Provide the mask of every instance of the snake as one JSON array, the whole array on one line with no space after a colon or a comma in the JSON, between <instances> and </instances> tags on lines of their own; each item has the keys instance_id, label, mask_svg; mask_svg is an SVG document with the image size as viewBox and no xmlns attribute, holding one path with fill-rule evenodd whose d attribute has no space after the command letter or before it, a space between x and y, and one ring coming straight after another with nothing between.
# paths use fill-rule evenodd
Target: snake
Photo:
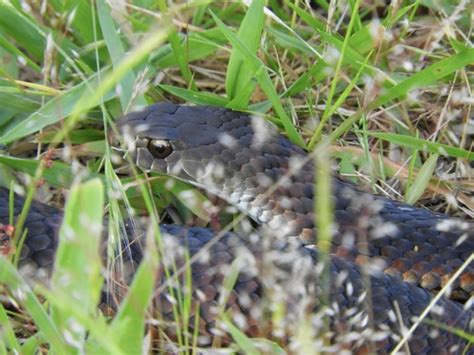
<instances>
[{"instance_id":1,"label":"snake","mask_svg":"<svg viewBox=\"0 0 474 355\"><path fill-rule=\"evenodd\" d=\"M333 211L329 257L320 251L322 245L318 238L318 213L315 209L315 172L318 166L312 155L279 134L276 127L260 116L213 106L190 106L162 102L125 115L117 123L122 148L142 171L162 174L187 182L220 198L250 218L254 230L218 232L208 228L167 224L160 225L165 251L160 262L160 269L168 269L172 258L175 266L189 265L192 283L193 306L188 324L198 332L200 345L210 345L217 338L225 339L229 337L219 319L219 310L226 309L239 329L250 336L275 336L291 343L292 331L303 319L309 322L314 339L321 339L321 332L326 331L330 340L312 344L321 352L337 352L343 349L363 353L388 353L406 336L405 351L412 353L464 353L473 351L468 339L451 330L458 329L467 334L472 333L472 306L474 265L466 265L474 250L472 222L416 207L365 191L335 173L331 177L331 207ZM19 258L19 269L26 279L47 283L53 269L62 215L60 210L34 200L25 224L28 231ZM182 278L170 286L161 271L153 308L166 319L173 320L173 302L168 289L186 287ZM130 275L143 258L144 234L130 227L122 243L127 250L122 256L130 268ZM8 189L0 190L0 223L7 224L9 215ZM223 289L229 269L238 271L230 290ZM278 321L271 317L277 307L284 307L285 319ZM22 197L14 195L14 215L18 215L23 203ZM414 324L427 307L429 322L422 321ZM172 323L167 323L165 332L173 336L176 330ZM448 296L433 298L448 286Z\"/></svg>"}]
</instances>

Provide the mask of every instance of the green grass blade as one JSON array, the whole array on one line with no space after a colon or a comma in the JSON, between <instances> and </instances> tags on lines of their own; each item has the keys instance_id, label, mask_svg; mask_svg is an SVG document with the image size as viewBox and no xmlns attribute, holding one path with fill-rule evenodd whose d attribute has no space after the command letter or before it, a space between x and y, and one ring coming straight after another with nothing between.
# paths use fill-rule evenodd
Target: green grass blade
<instances>
[{"instance_id":1,"label":"green grass blade","mask_svg":"<svg viewBox=\"0 0 474 355\"><path fill-rule=\"evenodd\" d=\"M0 136L0 143L9 143L36 132L47 126L58 122L64 118L72 114L76 108L77 104L81 97L87 96L91 96L92 92L92 88L99 86L98 76L100 73L91 78L86 82L81 83L64 92L48 102L38 110L34 112L28 117L17 124L10 128ZM97 101L89 101L83 100L82 110L86 111L97 104ZM109 91L103 96L103 100L107 101L116 96L116 93Z\"/></svg>"},{"instance_id":2,"label":"green grass blade","mask_svg":"<svg viewBox=\"0 0 474 355\"><path fill-rule=\"evenodd\" d=\"M211 212L212 204L204 194L194 188L188 183L178 180L172 180L167 176L161 176L156 180L161 180L161 183L156 185L162 186L179 200L195 215L207 222L211 221L212 214Z\"/></svg>"},{"instance_id":3,"label":"green grass blade","mask_svg":"<svg viewBox=\"0 0 474 355\"><path fill-rule=\"evenodd\" d=\"M59 234L60 243L57 250L51 288L53 295L57 289L57 297L53 306L53 318L55 323L63 332L67 332L70 342L77 344L83 344L86 335L85 328L79 326L81 320L75 320L74 313L69 311L68 303L73 303L80 306L83 314L88 315L94 314L100 297L102 282L101 271L101 259L99 250L103 226L104 188L102 183L98 178L72 187L66 206L63 222ZM61 302L66 306L60 308L55 304Z\"/></svg>"},{"instance_id":4,"label":"green grass blade","mask_svg":"<svg viewBox=\"0 0 474 355\"><path fill-rule=\"evenodd\" d=\"M30 67L35 71L39 73L41 72L41 67L40 67L30 58L18 48L11 43L1 32L0 35L0 47L4 47L3 48L14 56L18 58L24 58L24 59L29 66Z\"/></svg>"},{"instance_id":5,"label":"green grass blade","mask_svg":"<svg viewBox=\"0 0 474 355\"><path fill-rule=\"evenodd\" d=\"M197 91L197 87L193 79L193 75L190 69L189 70L188 57L175 28L170 34L168 38L169 41L173 50L174 58L180 69L181 73L183 77L186 81L189 87Z\"/></svg>"},{"instance_id":6,"label":"green grass blade","mask_svg":"<svg viewBox=\"0 0 474 355\"><path fill-rule=\"evenodd\" d=\"M264 0L253 0L245 16L240 25L237 37L241 42L251 53L255 55L259 47L264 21L264 14L263 12ZM238 96L242 95L242 91L250 85L252 86L251 80L253 75L253 71L246 62L243 55L239 51L234 48L230 57L226 77L226 89L227 97L232 101ZM246 109L251 95L247 90L245 99L241 99L238 106L232 107L236 109Z\"/></svg>"},{"instance_id":7,"label":"green grass blade","mask_svg":"<svg viewBox=\"0 0 474 355\"><path fill-rule=\"evenodd\" d=\"M34 24L26 16L21 13L14 7L6 2L0 2L0 26L10 37L14 38L18 45L23 48L27 48L29 55L33 57L36 60L41 60L46 46L46 41L45 39L36 28Z\"/></svg>"},{"instance_id":8,"label":"green grass blade","mask_svg":"<svg viewBox=\"0 0 474 355\"><path fill-rule=\"evenodd\" d=\"M94 3L87 0L52 0L48 3L59 13L68 14L70 17L70 25L72 34L78 43L83 44L93 43L95 40L94 38L92 12L91 7Z\"/></svg>"},{"instance_id":9,"label":"green grass blade","mask_svg":"<svg viewBox=\"0 0 474 355\"><path fill-rule=\"evenodd\" d=\"M471 48L460 53L452 55L427 67L389 89L370 104L368 108L370 110L377 108L392 101L403 97L413 90L419 88L428 86L466 66L474 64L474 48Z\"/></svg>"},{"instance_id":10,"label":"green grass blade","mask_svg":"<svg viewBox=\"0 0 474 355\"><path fill-rule=\"evenodd\" d=\"M62 162L54 161L44 171L42 177L49 183L58 187L70 187L75 179L77 174L73 173L71 166ZM14 170L23 172L33 177L35 174L41 162L37 160L33 160L0 155L0 163L4 164L14 169ZM100 174L92 172L88 172L88 176L91 178L99 178L103 180L103 176Z\"/></svg>"},{"instance_id":11,"label":"green grass blade","mask_svg":"<svg viewBox=\"0 0 474 355\"><path fill-rule=\"evenodd\" d=\"M310 55L314 53L309 47L308 49L308 44L292 34L285 31L279 28L270 27L266 29L267 33L274 37L277 42L280 46L289 50L293 50L293 49L297 50L306 55Z\"/></svg>"},{"instance_id":12,"label":"green grass blade","mask_svg":"<svg viewBox=\"0 0 474 355\"><path fill-rule=\"evenodd\" d=\"M421 197L429 183L433 175L434 170L435 170L438 157L438 154L432 154L419 170L417 175L410 186L407 190L405 196L405 202L409 204L413 204Z\"/></svg>"},{"instance_id":13,"label":"green grass blade","mask_svg":"<svg viewBox=\"0 0 474 355\"><path fill-rule=\"evenodd\" d=\"M279 97L274 87L266 68L259 58L252 53L222 21L211 12L211 14L221 30L227 38L237 50L241 52L253 74L257 79L262 89L267 95L280 119L290 140L302 147L305 147L305 143L294 126L290 118L285 111L282 105Z\"/></svg>"},{"instance_id":14,"label":"green grass blade","mask_svg":"<svg viewBox=\"0 0 474 355\"><path fill-rule=\"evenodd\" d=\"M69 348L68 348L62 335L56 325L48 315L45 309L18 272L6 258L0 255L0 283L7 286L18 302L24 306L47 341L50 345L52 350L58 353L68 353Z\"/></svg>"},{"instance_id":15,"label":"green grass blade","mask_svg":"<svg viewBox=\"0 0 474 355\"><path fill-rule=\"evenodd\" d=\"M188 102L191 102L196 104L205 105L221 106L224 107L228 104L228 100L225 98L211 93L205 92L199 92L192 90L169 85L165 85L159 85L159 87L168 92Z\"/></svg>"},{"instance_id":16,"label":"green grass blade","mask_svg":"<svg viewBox=\"0 0 474 355\"><path fill-rule=\"evenodd\" d=\"M122 350L126 353L133 353L142 348L144 338L145 330L146 312L152 299L158 267L158 254L154 238L152 237L151 233L147 233L147 239L144 257L136 273L127 295L120 308L118 313L112 322L109 331L110 336L116 338Z\"/></svg>"},{"instance_id":17,"label":"green grass blade","mask_svg":"<svg viewBox=\"0 0 474 355\"><path fill-rule=\"evenodd\" d=\"M11 93L11 87L2 86L0 89L0 101L2 104L2 110L8 110L12 112L19 113L27 113L35 111L40 107L39 103L27 97L19 92L17 93Z\"/></svg>"},{"instance_id":18,"label":"green grass blade","mask_svg":"<svg viewBox=\"0 0 474 355\"><path fill-rule=\"evenodd\" d=\"M97 12L100 25L111 60L115 69L118 66L122 58L126 55L124 47L118 33L117 28L111 15L111 7L103 0L97 0ZM120 93L119 97L123 111L126 112L131 105L133 98L134 104L142 106L147 104L143 95L134 95L134 87L136 79L133 71L130 71L124 75L117 85L120 89Z\"/></svg>"},{"instance_id":19,"label":"green grass blade","mask_svg":"<svg viewBox=\"0 0 474 355\"><path fill-rule=\"evenodd\" d=\"M42 335L41 333L36 333L36 334L30 337L24 341L22 345L20 354L29 355L37 355L37 352L39 348L42 344L46 343L46 339Z\"/></svg>"},{"instance_id":20,"label":"green grass blade","mask_svg":"<svg viewBox=\"0 0 474 355\"><path fill-rule=\"evenodd\" d=\"M399 134L392 133L378 132L368 132L369 135L373 136L378 138L398 145L430 152L432 153L459 158L470 160L474 160L474 153L460 148L447 145L441 143L433 142L418 138Z\"/></svg>"},{"instance_id":21,"label":"green grass blade","mask_svg":"<svg viewBox=\"0 0 474 355\"><path fill-rule=\"evenodd\" d=\"M257 347L253 343L253 339L250 338L237 327L234 325L227 314L223 314L221 317L222 322L225 324L227 330L240 348L241 351L246 354L256 355L260 353Z\"/></svg>"},{"instance_id":22,"label":"green grass blade","mask_svg":"<svg viewBox=\"0 0 474 355\"><path fill-rule=\"evenodd\" d=\"M371 73L373 69L369 66L365 66L363 54L366 54L377 45L377 44L371 32L372 31L370 26L363 27L352 35L347 41L336 33L330 33L326 32L326 25L321 23L308 12L291 3L288 3L289 7L293 9L298 15L304 21L314 28L321 37L325 43L329 44L341 52L343 51L343 46L346 53L342 59L343 66L349 66L358 70L363 70L362 73ZM331 73L330 66L324 59L320 59L296 80L287 90L283 96L287 97L296 95L310 86L322 81Z\"/></svg>"},{"instance_id":23,"label":"green grass blade","mask_svg":"<svg viewBox=\"0 0 474 355\"><path fill-rule=\"evenodd\" d=\"M326 29L326 23L320 20L312 14L306 11L288 0L284 1L294 12L298 14L299 17L315 30L325 31Z\"/></svg>"},{"instance_id":24,"label":"green grass blade","mask_svg":"<svg viewBox=\"0 0 474 355\"><path fill-rule=\"evenodd\" d=\"M67 56L71 51L79 52L79 48L69 40L53 29L43 29L40 24L36 22L22 11L4 2L0 2L0 28L13 37L22 48L28 48L28 52L35 60L43 60L44 52L46 48L48 34L51 34L56 44L60 43L61 54Z\"/></svg>"},{"instance_id":25,"label":"green grass blade","mask_svg":"<svg viewBox=\"0 0 474 355\"><path fill-rule=\"evenodd\" d=\"M12 325L4 308L0 302L0 342L4 344L8 347L10 351L13 351L17 353L21 353L21 347L19 342L15 335Z\"/></svg>"},{"instance_id":26,"label":"green grass blade","mask_svg":"<svg viewBox=\"0 0 474 355\"><path fill-rule=\"evenodd\" d=\"M216 28L212 28L201 32L189 34L186 44L186 51L187 61L190 62L205 58L215 53L219 47L224 45L227 41L220 30ZM161 47L152 58L152 63L159 67L164 69L176 65L175 55L172 51L171 45Z\"/></svg>"},{"instance_id":27,"label":"green grass blade","mask_svg":"<svg viewBox=\"0 0 474 355\"><path fill-rule=\"evenodd\" d=\"M351 50L349 46L349 41L353 26L356 18L355 13L357 12L359 5L359 0L356 0L354 6L352 14L350 23L349 23L346 35L341 47L337 47L340 51L339 58L335 70L334 76L332 80L330 88L326 102L326 106L322 116L321 121L314 132L308 145L308 148L311 150L319 139L322 133L322 131L326 123L329 119L332 111L333 113L337 107L337 102L334 106L332 101L336 91L343 62L345 57L351 57L355 55L355 51ZM366 63L368 58L366 60L362 59L363 63Z\"/></svg>"}]
</instances>

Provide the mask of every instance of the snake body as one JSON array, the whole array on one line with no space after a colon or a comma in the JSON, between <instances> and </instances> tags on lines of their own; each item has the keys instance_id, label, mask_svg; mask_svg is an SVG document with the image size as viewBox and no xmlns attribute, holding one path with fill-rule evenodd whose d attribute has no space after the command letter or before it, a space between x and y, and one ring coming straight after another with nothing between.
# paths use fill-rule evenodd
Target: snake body
<instances>
[{"instance_id":1,"label":"snake body","mask_svg":"<svg viewBox=\"0 0 474 355\"><path fill-rule=\"evenodd\" d=\"M303 150L289 142L261 119L243 113L215 107L192 107L169 104L156 104L141 112L129 114L122 120L121 125L135 141L137 166L145 170L162 172L204 188L235 205L255 220L269 228L274 234L285 239L296 238L305 244L314 244L316 240L314 222L317 215L313 209L314 165ZM474 252L473 223L453 220L446 215L411 206L358 190L353 184L336 177L333 180L333 195L336 225L333 240L333 253L355 261L365 261L367 257L380 262L386 271L429 290L438 290L450 276ZM453 296L464 300L470 297L474 289L474 265L470 265L457 284ZM149 149L150 142L167 142L171 147L170 154L162 159L155 158Z\"/></svg>"},{"instance_id":2,"label":"snake body","mask_svg":"<svg viewBox=\"0 0 474 355\"><path fill-rule=\"evenodd\" d=\"M162 172L204 188L236 206L264 227L257 235L243 236L228 232L218 239L210 229L169 225L160 226L168 255L163 258L161 268L168 268L167 256L183 266L187 251L198 260L191 264L193 298L200 308L194 307L189 324L198 324L202 343L210 342L216 336L217 314L221 306L230 309L236 324L249 335L286 334L302 319L308 319L316 336L326 327L322 319L329 319L331 345L325 351L337 351L341 349L384 353L392 349L412 322L429 304L434 294L473 252L472 223L451 220L448 216L413 207L358 190L355 186L337 177L333 179L335 222L332 253L329 262L329 290L324 290L314 225L315 216L313 205L314 165L305 152L278 134L260 118L216 107L192 107L161 103L125 116L119 124L138 166L144 170ZM25 226L29 230L22 252L19 268L30 278L47 280L53 266L61 214L59 210L34 202ZM472 326L472 308L464 309L462 302L472 295L472 265L467 267L451 293L453 300L442 298L430 318L437 322L469 332ZM466 350L466 341L451 332L422 322L411 336L407 345L410 353L458 353ZM131 246L124 258L132 266L141 262L143 239L131 231L123 245ZM154 304L165 319L173 319L172 302L166 289L159 288ZM285 306L287 318L268 327L267 315L275 305ZM229 294L221 290L230 264L238 269L238 275ZM0 223L6 223L8 214L8 191L0 188ZM15 215L22 204L21 197L15 196ZM185 288L183 280L171 287ZM167 332L172 334L174 327L169 325ZM166 280L160 277L159 284L165 284ZM321 301L327 295L329 302Z\"/></svg>"}]
</instances>

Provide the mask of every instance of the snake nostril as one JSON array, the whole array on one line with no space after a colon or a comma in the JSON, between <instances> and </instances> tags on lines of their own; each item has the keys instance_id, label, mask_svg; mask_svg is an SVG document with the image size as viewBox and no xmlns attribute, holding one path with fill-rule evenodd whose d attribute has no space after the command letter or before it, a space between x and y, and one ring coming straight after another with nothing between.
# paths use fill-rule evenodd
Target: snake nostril
<instances>
[{"instance_id":1,"label":"snake nostril","mask_svg":"<svg viewBox=\"0 0 474 355\"><path fill-rule=\"evenodd\" d=\"M172 153L173 149L169 141L161 139L151 139L148 144L148 149L153 156L158 159L163 159L170 155Z\"/></svg>"}]
</instances>

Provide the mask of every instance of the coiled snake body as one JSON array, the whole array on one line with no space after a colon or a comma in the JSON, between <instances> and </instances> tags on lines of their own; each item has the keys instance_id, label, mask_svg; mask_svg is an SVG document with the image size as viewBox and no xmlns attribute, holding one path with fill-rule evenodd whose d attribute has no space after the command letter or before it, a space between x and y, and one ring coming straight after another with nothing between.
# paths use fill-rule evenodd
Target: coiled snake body
<instances>
[{"instance_id":1,"label":"coiled snake body","mask_svg":"<svg viewBox=\"0 0 474 355\"><path fill-rule=\"evenodd\" d=\"M222 301L222 284L228 265L232 263L240 265L238 277L225 304L242 330L252 335L278 330L284 334L301 319L308 319L315 333L324 328L321 321L322 314L330 319L331 343L346 349L385 352L393 348L416 316L421 314L436 293L473 252L472 224L360 191L350 183L335 176L332 183L335 218L332 252L329 263L330 289L328 293L329 303L321 303L321 269L318 264L318 253L313 196L314 165L305 152L282 137L261 118L217 107L193 107L161 103L122 117L119 126L139 167L143 170L165 173L203 188L236 206L263 227L259 236L243 236L227 233L217 240L209 229L164 225L165 245L174 250L186 248L193 257L206 248L206 253L191 265L194 297L200 308L191 318L198 317L199 333L204 343L215 335L216 315ZM52 266L57 241L55 231L60 221L60 211L34 203L26 225L29 231L22 253L20 268L31 277L43 268L46 278ZM429 317L436 322L469 331L473 309L463 309L463 304L473 293L473 265L469 265L455 282L449 299L441 299ZM465 341L452 333L422 322L410 337L408 348L412 353L441 352L463 352L466 348ZM284 305L288 316L284 322L265 328L263 320L275 304ZM156 305L162 314L171 318L170 301L163 292L156 300ZM5 223L8 215L7 190L0 190L0 222ZM134 265L141 260L140 243L133 243L128 261ZM16 207L21 207L21 200L17 198ZM129 241L135 238L131 232Z\"/></svg>"}]
</instances>

